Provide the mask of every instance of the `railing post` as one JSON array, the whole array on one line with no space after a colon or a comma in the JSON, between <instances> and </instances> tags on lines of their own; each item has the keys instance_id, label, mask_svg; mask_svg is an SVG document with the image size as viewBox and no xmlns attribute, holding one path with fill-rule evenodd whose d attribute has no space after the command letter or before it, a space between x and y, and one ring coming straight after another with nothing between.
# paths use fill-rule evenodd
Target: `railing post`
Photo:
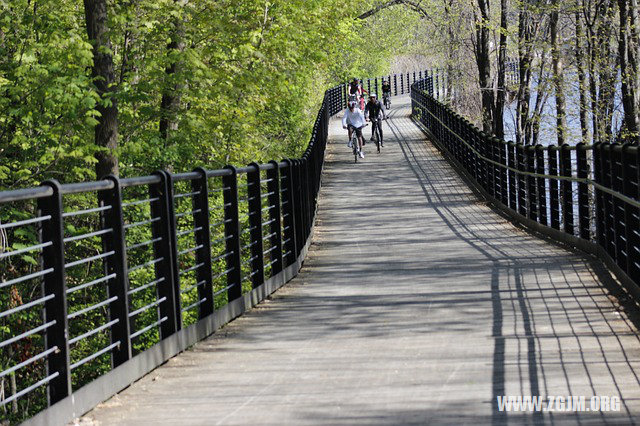
<instances>
[{"instance_id":1,"label":"railing post","mask_svg":"<svg viewBox=\"0 0 640 426\"><path fill-rule=\"evenodd\" d=\"M549 183L550 201L551 227L555 229L560 229L560 215L559 192L559 185L557 179L551 179ZM558 147L554 145L548 145L548 159L549 163L548 165L549 175L554 176L558 176Z\"/></svg>"},{"instance_id":2,"label":"railing post","mask_svg":"<svg viewBox=\"0 0 640 426\"><path fill-rule=\"evenodd\" d=\"M223 176L223 185L224 213L225 225L226 253L230 254L227 258L227 294L229 303L242 296L241 277L240 227L239 222L238 199L237 171L234 166L228 165L223 168L230 170L230 174Z\"/></svg>"},{"instance_id":3,"label":"railing post","mask_svg":"<svg viewBox=\"0 0 640 426\"><path fill-rule=\"evenodd\" d=\"M154 252L156 280L160 280L157 289L159 299L165 298L165 301L159 304L160 318L168 318L160 325L160 333L162 340L181 328L181 318L180 299L176 297L176 289L179 293L179 287L175 279L176 260L173 254L172 246L175 233L174 223L170 218L170 207L173 203L172 193L169 189L168 175L163 171L158 171L153 174L158 176L160 181L149 186L150 197L159 199L151 204L151 211L152 219L157 218L161 219L152 223L152 230Z\"/></svg>"},{"instance_id":4,"label":"railing post","mask_svg":"<svg viewBox=\"0 0 640 426\"><path fill-rule=\"evenodd\" d=\"M517 176L518 188L518 211L521 215L526 217L528 209L527 200L526 188L525 183L525 177L520 172ZM521 172L525 170L524 152L524 145L521 143L516 143L516 158L517 170Z\"/></svg>"},{"instance_id":5,"label":"railing post","mask_svg":"<svg viewBox=\"0 0 640 426\"><path fill-rule=\"evenodd\" d=\"M111 343L120 343L112 351L112 363L114 368L131 359L132 355L130 336L129 305L129 286L125 236L120 181L118 177L111 175L105 178L113 183L113 189L98 191L98 198L101 205L111 207L102 214L103 229L112 229L111 233L102 235L102 242L105 252L114 251L113 255L105 258L105 275L116 275L108 283L108 296L118 298L109 304L109 319L119 321L110 327Z\"/></svg>"},{"instance_id":6,"label":"railing post","mask_svg":"<svg viewBox=\"0 0 640 426\"><path fill-rule=\"evenodd\" d=\"M401 94L404 94L404 74L400 74L400 80L401 90Z\"/></svg>"},{"instance_id":7,"label":"railing post","mask_svg":"<svg viewBox=\"0 0 640 426\"><path fill-rule=\"evenodd\" d=\"M578 185L578 207L579 219L580 237L586 240L590 240L590 223L591 225L589 210L589 199L588 184L580 182ZM577 162L577 177L581 179L588 179L589 168L587 160L587 151L583 142L577 144L576 158Z\"/></svg>"},{"instance_id":8,"label":"railing post","mask_svg":"<svg viewBox=\"0 0 640 426\"><path fill-rule=\"evenodd\" d=\"M605 192L603 194L603 211L604 237L605 243L604 248L615 261L615 239L613 217L613 197L609 194ZM611 143L602 143L601 160L602 172L601 176L602 180L600 183L607 188L611 189L612 173L612 164Z\"/></svg>"},{"instance_id":9,"label":"railing post","mask_svg":"<svg viewBox=\"0 0 640 426\"><path fill-rule=\"evenodd\" d=\"M262 215L262 205L260 175L260 169L258 164L254 162L248 165L254 169L247 173L249 221L251 245L251 277L252 287L256 288L264 283L264 273Z\"/></svg>"},{"instance_id":10,"label":"railing post","mask_svg":"<svg viewBox=\"0 0 640 426\"><path fill-rule=\"evenodd\" d=\"M269 211L270 223L270 233L274 235L270 238L270 243L272 250L270 254L271 260L271 276L275 276L283 270L282 245L281 216L280 186L279 165L277 161L271 161L273 169L267 169L267 189L269 194L268 201L272 207Z\"/></svg>"},{"instance_id":11,"label":"railing post","mask_svg":"<svg viewBox=\"0 0 640 426\"><path fill-rule=\"evenodd\" d=\"M603 193L600 189L596 188L594 190L595 204L596 240L597 244L606 249L604 218L604 204ZM602 146L600 142L596 142L593 146L594 179L596 183L603 184L602 173L603 172L602 165Z\"/></svg>"},{"instance_id":12,"label":"railing post","mask_svg":"<svg viewBox=\"0 0 640 426\"><path fill-rule=\"evenodd\" d=\"M541 177L540 176L537 180L538 210L539 210L539 222L546 226L548 225L547 204L546 179ZM536 157L536 174L545 175L545 164L544 159L545 147L538 144L535 151Z\"/></svg>"},{"instance_id":13,"label":"railing post","mask_svg":"<svg viewBox=\"0 0 640 426\"><path fill-rule=\"evenodd\" d=\"M501 201L503 205L508 206L508 197L509 193L508 188L507 173L507 169L504 167L500 167L500 171L501 191ZM507 166L506 147L506 143L502 140L498 140L500 164Z\"/></svg>"},{"instance_id":14,"label":"railing post","mask_svg":"<svg viewBox=\"0 0 640 426\"><path fill-rule=\"evenodd\" d=\"M302 194L302 182L300 170L300 162L297 158L292 161L292 174L293 178L292 181L294 190L293 191L293 197L295 209L296 239L296 247L295 254L297 259L304 244L303 228L305 228L303 199Z\"/></svg>"},{"instance_id":15,"label":"railing post","mask_svg":"<svg viewBox=\"0 0 640 426\"><path fill-rule=\"evenodd\" d=\"M203 167L198 167L194 171L200 174L200 177L191 181L193 195L192 202L194 214L194 224L196 229L201 228L195 234L196 245L200 247L196 252L196 263L204 265L196 270L196 279L198 283L203 283L198 286L199 308L199 318L201 319L206 317L214 312L213 279L212 271L211 252L209 201L208 197L209 189L207 172Z\"/></svg>"},{"instance_id":16,"label":"railing post","mask_svg":"<svg viewBox=\"0 0 640 426\"><path fill-rule=\"evenodd\" d=\"M615 239L615 258L617 263L623 270L627 270L626 258L628 254L626 250L626 229L625 231L626 223L624 219L624 205L622 201L616 197L612 197L612 203L613 223ZM622 146L617 143L611 145L612 164L611 187L616 193L623 193L623 181L622 179L624 171L622 153Z\"/></svg>"},{"instance_id":17,"label":"railing post","mask_svg":"<svg viewBox=\"0 0 640 426\"><path fill-rule=\"evenodd\" d=\"M640 246L640 237L637 230L640 226L640 209L625 203L625 219L626 253L628 253L627 268L627 274L635 282L640 282L640 267L637 266L640 255L637 250ZM622 157L623 161L623 174L622 178L624 195L637 200L640 190L640 181L639 177L640 171L637 167L639 162L638 147L626 143L623 147Z\"/></svg>"},{"instance_id":18,"label":"railing post","mask_svg":"<svg viewBox=\"0 0 640 426\"><path fill-rule=\"evenodd\" d=\"M533 177L528 175L526 176L528 199L528 216L531 220L536 221L538 220L538 214L536 190L536 179ZM535 145L527 145L524 152L526 167L526 171L530 173L535 173Z\"/></svg>"},{"instance_id":19,"label":"railing post","mask_svg":"<svg viewBox=\"0 0 640 426\"><path fill-rule=\"evenodd\" d=\"M574 231L572 182L570 181L563 180L561 184L562 194L562 206L564 230L567 233L573 235ZM569 144L563 144L560 148L560 153L561 175L568 177L572 177L571 151Z\"/></svg>"},{"instance_id":20,"label":"railing post","mask_svg":"<svg viewBox=\"0 0 640 426\"><path fill-rule=\"evenodd\" d=\"M282 170L283 189L282 190L283 222L284 227L283 232L284 236L283 245L284 250L283 259L285 262L284 268L293 264L297 258L296 251L297 244L296 239L297 238L296 231L297 227L296 220L296 209L294 191L294 182L293 163L290 159L285 159L286 166Z\"/></svg>"},{"instance_id":21,"label":"railing post","mask_svg":"<svg viewBox=\"0 0 640 426\"><path fill-rule=\"evenodd\" d=\"M52 405L70 395L72 391L71 382L70 366L68 320L68 307L66 293L66 281L64 247L64 233L62 213L62 197L60 184L55 180L48 180L41 185L52 187L53 193L50 197L40 198L37 202L41 217L50 216L50 220L42 222L41 242L52 242L49 246L42 248L43 270L53 270L43 277L43 297L54 296L45 302L44 307L45 324L53 324L47 328L45 335L45 350L58 348L47 356L47 372L49 376L56 374L58 375L48 382L48 403Z\"/></svg>"},{"instance_id":22,"label":"railing post","mask_svg":"<svg viewBox=\"0 0 640 426\"><path fill-rule=\"evenodd\" d=\"M397 74L395 74L393 75L394 85L394 96L396 96L398 95L397 78Z\"/></svg>"},{"instance_id":23,"label":"railing post","mask_svg":"<svg viewBox=\"0 0 640 426\"><path fill-rule=\"evenodd\" d=\"M507 144L507 157L508 165L510 169L508 172L509 186L509 206L513 211L517 211L517 196L516 173L512 170L517 168L515 152L516 146L514 142L510 141Z\"/></svg>"}]
</instances>

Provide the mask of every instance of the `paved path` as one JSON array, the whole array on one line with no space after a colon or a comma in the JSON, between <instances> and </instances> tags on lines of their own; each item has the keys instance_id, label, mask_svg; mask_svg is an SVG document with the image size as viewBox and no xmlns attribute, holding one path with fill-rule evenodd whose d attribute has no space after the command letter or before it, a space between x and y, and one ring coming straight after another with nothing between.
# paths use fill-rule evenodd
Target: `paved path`
<instances>
[{"instance_id":1,"label":"paved path","mask_svg":"<svg viewBox=\"0 0 640 426\"><path fill-rule=\"evenodd\" d=\"M257 309L235 321L210 338L172 360L84 417L82 422L104 424L267 424L271 425L336 424L629 424L640 419L640 342L636 329L606 288L612 281L605 269L584 255L570 252L517 229L475 197L408 117L407 100L395 98L391 121L384 126L387 143L381 156L369 151L364 161L356 163L344 144L346 138L339 122L334 120L314 244L300 276ZM596 394L622 397L620 413L506 413L495 410L498 395L584 395L588 399Z\"/></svg>"}]
</instances>

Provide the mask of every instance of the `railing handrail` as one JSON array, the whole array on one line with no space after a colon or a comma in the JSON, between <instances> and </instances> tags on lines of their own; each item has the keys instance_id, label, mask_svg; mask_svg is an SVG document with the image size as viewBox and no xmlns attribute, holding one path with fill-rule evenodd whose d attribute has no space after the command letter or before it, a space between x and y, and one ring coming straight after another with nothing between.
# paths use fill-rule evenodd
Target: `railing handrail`
<instances>
[{"instance_id":1,"label":"railing handrail","mask_svg":"<svg viewBox=\"0 0 640 426\"><path fill-rule=\"evenodd\" d=\"M639 303L640 301L640 235L637 231L640 226L640 153L637 145L628 144L604 143L568 145L525 145L490 137L436 98L430 79L423 79L412 86L412 115L430 135L432 139L461 172L465 174L477 189L515 220L556 239L580 248L601 258ZM578 229L573 225L576 214L578 218Z\"/></svg>"}]
</instances>

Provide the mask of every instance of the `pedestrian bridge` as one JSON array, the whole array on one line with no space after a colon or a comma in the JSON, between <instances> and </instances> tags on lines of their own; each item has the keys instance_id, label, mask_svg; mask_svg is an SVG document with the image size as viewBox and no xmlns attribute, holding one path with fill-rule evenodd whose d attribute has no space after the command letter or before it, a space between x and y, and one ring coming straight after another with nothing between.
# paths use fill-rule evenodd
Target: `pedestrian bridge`
<instances>
[{"instance_id":1,"label":"pedestrian bridge","mask_svg":"<svg viewBox=\"0 0 640 426\"><path fill-rule=\"evenodd\" d=\"M380 155L369 142L365 148L365 159L355 163L338 115L329 120L324 165L312 170L321 177L316 216L308 221L309 243L299 251L304 262L296 277L280 287L295 274L281 265L285 278L258 294L244 294L226 317L213 322L154 355L158 368L132 363L146 353L126 360L103 378L123 388L148 370L152 371L87 413L74 411L82 425L137 424L458 424L633 424L640 421L640 341L638 333L638 311L630 278L617 263L575 248L577 237L563 239L555 226L543 233L542 211L562 210L567 199L525 194L528 211L509 213L509 193L484 186L479 176L490 176L508 186L520 164L507 168L504 175L488 168L468 173L471 154L481 157L489 154L468 149L449 150L447 138L424 115L422 100L397 94L383 128L385 144ZM545 398L541 411L506 411L501 403L503 396L532 396ZM541 176L562 170L528 168L524 156L523 167L531 173L520 187L538 190ZM70 413L66 397L67 410L47 415L56 405L30 420L34 424L42 424ZM92 399L82 389L100 394L92 383L80 389L78 398ZM251 310L214 332L217 327L265 298ZM439 123L453 129L456 124L441 119ZM283 257L291 256L283 242ZM522 195L516 190L516 208Z\"/></svg>"},{"instance_id":2,"label":"pedestrian bridge","mask_svg":"<svg viewBox=\"0 0 640 426\"><path fill-rule=\"evenodd\" d=\"M365 160L354 164L339 118L331 120L329 143L313 239L301 273L271 299L168 362L82 418L83 422L102 424L446 424L544 422L586 424L625 424L640 419L640 343L636 326L615 297L619 292L611 275L598 259L560 246L518 228L474 194L410 117L409 98L396 99L383 129L386 143L379 156L370 142L365 148ZM592 396L620 396L620 411L603 413L515 413L498 411L498 395L587 396L587 407Z\"/></svg>"}]
</instances>

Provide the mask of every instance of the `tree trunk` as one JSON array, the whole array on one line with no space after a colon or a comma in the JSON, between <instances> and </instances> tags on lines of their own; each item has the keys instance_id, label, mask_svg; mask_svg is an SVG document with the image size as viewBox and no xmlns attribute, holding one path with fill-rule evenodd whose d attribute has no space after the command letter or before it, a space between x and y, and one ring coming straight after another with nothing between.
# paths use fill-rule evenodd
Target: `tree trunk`
<instances>
[{"instance_id":1,"label":"tree trunk","mask_svg":"<svg viewBox=\"0 0 640 426\"><path fill-rule=\"evenodd\" d=\"M559 10L558 0L552 0L552 10L550 16L550 27L553 81L555 92L556 114L557 142L559 146L566 142L566 131L567 127L565 103L563 71L563 64L562 57L558 43L558 32Z\"/></svg>"},{"instance_id":2,"label":"tree trunk","mask_svg":"<svg viewBox=\"0 0 640 426\"><path fill-rule=\"evenodd\" d=\"M173 133L178 129L178 113L180 108L182 93L184 86L181 80L181 72L183 65L181 55L185 48L184 35L184 25L182 19L178 14L173 20L171 34L171 40L167 47L167 55L169 63L165 70L166 79L161 102L161 118L159 124L159 130L161 137L164 141L166 148ZM177 5L184 2L180 0L173 1Z\"/></svg>"},{"instance_id":3,"label":"tree trunk","mask_svg":"<svg viewBox=\"0 0 640 426\"><path fill-rule=\"evenodd\" d=\"M519 38L518 42L519 68L519 83L517 95L516 120L516 142L527 144L529 141L527 136L530 132L531 125L529 116L531 91L530 86L531 82L533 55L533 50L532 41L534 32L530 14L525 3L520 11L518 28Z\"/></svg>"},{"instance_id":4,"label":"tree trunk","mask_svg":"<svg viewBox=\"0 0 640 426\"><path fill-rule=\"evenodd\" d=\"M620 31L618 44L619 50L619 58L621 73L621 82L622 102L624 109L624 127L626 127L626 135L630 142L640 143L640 95L638 61L637 41L632 33L632 28L637 33L635 17L629 8L627 3L636 3L635 0L618 0L620 24Z\"/></svg>"},{"instance_id":5,"label":"tree trunk","mask_svg":"<svg viewBox=\"0 0 640 426\"><path fill-rule=\"evenodd\" d=\"M575 29L576 39L576 51L575 53L578 78L579 92L579 110L581 133L581 141L586 144L588 144L590 139L588 123L588 91L585 67L584 49L582 44L585 36L582 21L582 17L580 11L576 8L575 15L575 19L576 25Z\"/></svg>"},{"instance_id":6,"label":"tree trunk","mask_svg":"<svg viewBox=\"0 0 640 426\"><path fill-rule=\"evenodd\" d=\"M507 0L501 0L501 18L499 43L498 66L497 96L496 100L494 116L494 133L498 139L504 139L504 110L506 99L505 69L507 42L508 18L508 10Z\"/></svg>"},{"instance_id":7,"label":"tree trunk","mask_svg":"<svg viewBox=\"0 0 640 426\"><path fill-rule=\"evenodd\" d=\"M99 113L98 122L95 128L94 144L107 149L97 152L96 177L100 178L109 174L118 174L118 162L115 153L118 143L118 113L116 99L112 96L115 92L115 83L113 59L111 52L111 45L108 34L107 17L107 0L84 0L85 18L88 37L93 45L93 61L92 74L97 91L102 100L96 108Z\"/></svg>"},{"instance_id":8,"label":"tree trunk","mask_svg":"<svg viewBox=\"0 0 640 426\"><path fill-rule=\"evenodd\" d=\"M478 4L480 11L480 15L476 22L476 58L478 69L482 103L482 115L483 131L489 134L493 134L493 113L495 108L493 88L491 82L491 69L489 43L489 29L490 13L488 0L478 0Z\"/></svg>"}]
</instances>

